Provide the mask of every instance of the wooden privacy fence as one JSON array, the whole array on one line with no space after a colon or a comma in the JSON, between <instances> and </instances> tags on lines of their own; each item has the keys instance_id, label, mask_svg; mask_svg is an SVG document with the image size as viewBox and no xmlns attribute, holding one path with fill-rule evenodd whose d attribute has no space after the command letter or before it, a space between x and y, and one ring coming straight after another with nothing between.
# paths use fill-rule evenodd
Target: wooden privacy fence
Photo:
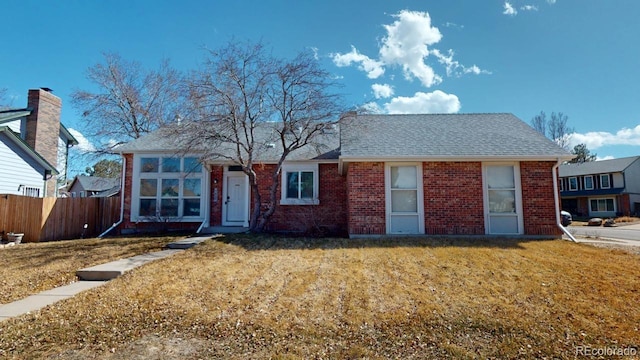
<instances>
[{"instance_id":1,"label":"wooden privacy fence","mask_svg":"<svg viewBox=\"0 0 640 360\"><path fill-rule=\"evenodd\" d=\"M120 197L102 198L37 198L14 195L0 194L0 231L5 239L8 232L24 233L23 241L30 242L49 241L67 239L75 239L83 237L95 237L108 229L111 225L119 220L120 210ZM87 229L83 228L86 223Z\"/></svg>"}]
</instances>

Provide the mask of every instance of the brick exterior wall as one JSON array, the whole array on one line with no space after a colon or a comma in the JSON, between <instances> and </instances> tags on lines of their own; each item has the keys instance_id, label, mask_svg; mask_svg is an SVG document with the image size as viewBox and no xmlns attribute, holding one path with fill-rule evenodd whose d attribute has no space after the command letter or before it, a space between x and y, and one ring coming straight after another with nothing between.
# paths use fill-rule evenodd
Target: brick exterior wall
<instances>
[{"instance_id":1,"label":"brick exterior wall","mask_svg":"<svg viewBox=\"0 0 640 360\"><path fill-rule=\"evenodd\" d=\"M362 162L360 163L350 163L347 174L348 220L348 228L349 234L386 234L385 193L385 167L383 162Z\"/></svg>"},{"instance_id":2,"label":"brick exterior wall","mask_svg":"<svg viewBox=\"0 0 640 360\"><path fill-rule=\"evenodd\" d=\"M346 213L346 179L338 173L338 163L334 164L319 164L319 205L278 205L266 230L274 232L295 232L309 234L327 234L346 235L347 230ZM260 180L258 185L264 205L269 197L269 189L272 183L271 178L275 165L256 166L256 171ZM277 198L279 203L281 195L281 187L278 186ZM251 206L255 205L252 200Z\"/></svg>"},{"instance_id":3,"label":"brick exterior wall","mask_svg":"<svg viewBox=\"0 0 640 360\"><path fill-rule=\"evenodd\" d=\"M424 203L425 221L425 233L432 235L485 235L482 172L482 164L478 162L424 162L423 168Z\"/></svg>"},{"instance_id":4,"label":"brick exterior wall","mask_svg":"<svg viewBox=\"0 0 640 360\"><path fill-rule=\"evenodd\" d=\"M623 194L618 197L618 205L617 212L620 213L624 216L630 216L631 214L631 203L629 194Z\"/></svg>"},{"instance_id":5,"label":"brick exterior wall","mask_svg":"<svg viewBox=\"0 0 640 360\"><path fill-rule=\"evenodd\" d=\"M544 235L561 236L563 232L556 226L556 207L554 197L553 188L552 167L557 163L553 162L520 162L524 224L524 233L527 235Z\"/></svg>"},{"instance_id":6,"label":"brick exterior wall","mask_svg":"<svg viewBox=\"0 0 640 360\"><path fill-rule=\"evenodd\" d=\"M320 229L335 234L386 235L385 166L383 162L349 163L346 177L338 174L338 164L319 164L319 205L279 205L268 226L267 231L279 231L311 233ZM482 164L478 162L424 162L422 166L424 190L425 232L429 235L485 235L482 172ZM553 189L552 168L555 162L520 162L525 235L560 236L561 232L556 225ZM210 226L221 226L223 199L222 187L224 171L222 166L213 166L211 174ZM129 222L131 207L131 183L133 168L133 155L126 154L125 196L123 229L142 229L154 224L142 223L137 224ZM272 172L275 165L262 165L255 167L260 180L259 187L264 204L268 199ZM195 229L200 224L190 223L174 223L171 228ZM279 202L281 189L279 185L277 198Z\"/></svg>"},{"instance_id":7,"label":"brick exterior wall","mask_svg":"<svg viewBox=\"0 0 640 360\"><path fill-rule=\"evenodd\" d=\"M224 170L223 166L213 166L211 172L210 176L211 176L210 180L211 188L210 192L211 196L210 209L210 226L222 226L222 216L223 194L223 176Z\"/></svg>"},{"instance_id":8,"label":"brick exterior wall","mask_svg":"<svg viewBox=\"0 0 640 360\"><path fill-rule=\"evenodd\" d=\"M47 91L40 89L31 89L28 93L28 107L32 109L32 113L26 117L26 142L50 164L57 168L58 152L58 142L60 131L60 117L62 104L61 99ZM46 193L48 197L56 196L57 179L54 174L46 183Z\"/></svg>"}]
</instances>

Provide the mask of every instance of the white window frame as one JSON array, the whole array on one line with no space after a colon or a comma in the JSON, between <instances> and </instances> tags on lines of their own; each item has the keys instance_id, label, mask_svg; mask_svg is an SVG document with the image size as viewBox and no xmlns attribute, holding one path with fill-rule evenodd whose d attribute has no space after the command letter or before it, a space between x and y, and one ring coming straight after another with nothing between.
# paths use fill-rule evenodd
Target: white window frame
<instances>
[{"instance_id":1,"label":"white window frame","mask_svg":"<svg viewBox=\"0 0 640 360\"><path fill-rule=\"evenodd\" d=\"M568 183L569 191L578 191L579 188L578 179L577 177L569 177L568 179ZM572 179L575 180L575 188L572 187Z\"/></svg>"},{"instance_id":2,"label":"white window frame","mask_svg":"<svg viewBox=\"0 0 640 360\"><path fill-rule=\"evenodd\" d=\"M387 162L385 165L385 201L386 233L392 235L401 235L401 232L392 232L392 216L416 216L418 223L418 229L416 234L425 234L424 195L423 162ZM391 167L401 167L404 166L416 166L417 187L416 191L417 201L417 213L401 214L396 214L392 213L392 204L391 171Z\"/></svg>"},{"instance_id":3,"label":"white window frame","mask_svg":"<svg viewBox=\"0 0 640 360\"><path fill-rule=\"evenodd\" d=\"M590 212L594 213L613 212L617 212L617 208L616 199L611 197L608 197L604 198L589 198L589 208ZM606 201L611 199L613 207L613 210L607 210L606 207ZM599 202L601 201L605 201L605 209L603 210L602 211L599 207ZM594 210L592 207L592 201L596 201L598 205L598 209Z\"/></svg>"},{"instance_id":4,"label":"white window frame","mask_svg":"<svg viewBox=\"0 0 640 360\"><path fill-rule=\"evenodd\" d=\"M520 166L520 162L488 162L482 164L483 190L483 197L485 221L485 233L488 235L520 235L524 234L524 215L522 201L522 192ZM514 172L515 209L516 213L504 216L517 216L518 231L512 234L502 233L491 233L491 228L490 216L491 218L489 199L489 192L487 174L487 168L492 166L513 166ZM501 216L503 215L497 213L493 216Z\"/></svg>"},{"instance_id":5,"label":"white window frame","mask_svg":"<svg viewBox=\"0 0 640 360\"><path fill-rule=\"evenodd\" d=\"M611 178L609 174L600 174L600 188L603 189L610 189L611 187ZM607 180L607 185L606 187L601 184L603 184L602 181L603 178L606 178Z\"/></svg>"},{"instance_id":6,"label":"white window frame","mask_svg":"<svg viewBox=\"0 0 640 360\"><path fill-rule=\"evenodd\" d=\"M171 154L154 153L152 154L134 154L133 167L131 197L131 212L130 217L131 221L141 222L150 221L158 221L158 219L169 219L174 222L200 222L204 220L207 214L206 209L208 202L207 194L208 180L207 172L203 164L200 172L162 172L162 158L179 158L181 170L184 168L184 158L198 158L197 155L189 154L182 156L175 156ZM178 203L178 216L160 216L162 183L162 179L175 179L179 180ZM157 189L155 198L156 202L156 216L142 216L139 214L140 210L140 181L143 179L153 179L157 180ZM199 199L200 199L200 216L183 216L184 212L184 200L194 198L190 196L184 196L184 183L185 179L199 179L201 186ZM141 172L141 158L158 158L158 172Z\"/></svg>"},{"instance_id":7,"label":"white window frame","mask_svg":"<svg viewBox=\"0 0 640 360\"><path fill-rule=\"evenodd\" d=\"M584 190L593 190L594 188L594 179L592 175L587 175L589 176L584 176L584 180L583 178L584 184ZM590 179L591 181L591 186L587 186L587 179Z\"/></svg>"},{"instance_id":8,"label":"white window frame","mask_svg":"<svg viewBox=\"0 0 640 360\"><path fill-rule=\"evenodd\" d=\"M280 205L319 205L319 163L296 163L294 164L283 164L281 171L281 194ZM288 198L286 197L287 193L287 172L313 172L313 199Z\"/></svg>"}]
</instances>

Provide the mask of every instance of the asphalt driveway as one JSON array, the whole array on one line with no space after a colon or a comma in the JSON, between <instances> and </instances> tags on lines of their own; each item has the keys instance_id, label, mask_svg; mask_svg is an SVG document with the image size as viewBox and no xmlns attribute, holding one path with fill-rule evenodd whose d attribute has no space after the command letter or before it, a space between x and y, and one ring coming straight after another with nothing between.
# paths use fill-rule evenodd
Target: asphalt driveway
<instances>
[{"instance_id":1,"label":"asphalt driveway","mask_svg":"<svg viewBox=\"0 0 640 360\"><path fill-rule=\"evenodd\" d=\"M610 227L576 226L569 226L568 230L575 235L582 237L597 238L601 238L621 240L625 240L625 243L632 245L640 246L640 223L636 223L629 225L622 225L614 227Z\"/></svg>"}]
</instances>

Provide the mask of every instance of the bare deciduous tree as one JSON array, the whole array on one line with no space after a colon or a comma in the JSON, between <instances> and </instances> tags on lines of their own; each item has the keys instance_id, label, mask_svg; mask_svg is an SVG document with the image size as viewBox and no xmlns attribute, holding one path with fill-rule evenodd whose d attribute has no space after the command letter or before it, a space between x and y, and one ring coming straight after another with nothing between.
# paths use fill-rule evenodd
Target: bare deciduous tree
<instances>
[{"instance_id":1,"label":"bare deciduous tree","mask_svg":"<svg viewBox=\"0 0 640 360\"><path fill-rule=\"evenodd\" d=\"M283 163L291 153L306 147L318 146L317 140L327 125L336 121L343 110L340 97L334 92L336 85L329 73L322 68L311 52L302 52L290 60L274 58L263 44L231 42L220 50L208 51L206 62L202 70L193 74L189 82L189 91L193 112L190 117L193 121L184 124L179 131L198 135L188 137L187 144L182 144L184 149L205 149L205 158L222 159L242 167L242 171L248 176L253 203L250 213L250 231L262 232L277 208L277 192L280 185L280 174ZM271 144L277 151L277 162L272 172L266 175L255 171L262 154ZM269 176L270 187L265 193L259 188L260 176Z\"/></svg>"},{"instance_id":2,"label":"bare deciduous tree","mask_svg":"<svg viewBox=\"0 0 640 360\"><path fill-rule=\"evenodd\" d=\"M181 104L181 75L170 66L168 60L163 60L158 70L146 70L137 62L124 60L116 53L104 53L104 63L98 63L87 70L87 77L96 87L97 91L75 90L71 96L71 102L81 115L86 135L94 141L97 151L101 153L109 153L117 145L139 137L173 120L178 114Z\"/></svg>"},{"instance_id":3,"label":"bare deciduous tree","mask_svg":"<svg viewBox=\"0 0 640 360\"><path fill-rule=\"evenodd\" d=\"M569 141L570 135L574 132L574 128L568 127L568 116L560 112L552 112L550 119L547 119L545 112L541 110L540 114L536 115L531 121L531 125L534 129L555 142L560 146L569 151Z\"/></svg>"}]
</instances>

